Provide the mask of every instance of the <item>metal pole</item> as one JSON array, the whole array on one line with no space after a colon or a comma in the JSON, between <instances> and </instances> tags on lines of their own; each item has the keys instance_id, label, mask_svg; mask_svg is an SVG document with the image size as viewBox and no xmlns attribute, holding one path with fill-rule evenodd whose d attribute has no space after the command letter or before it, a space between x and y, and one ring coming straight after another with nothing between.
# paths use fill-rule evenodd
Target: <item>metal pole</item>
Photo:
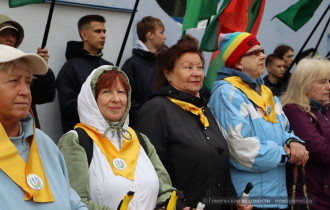
<instances>
[{"instance_id":1,"label":"metal pole","mask_svg":"<svg viewBox=\"0 0 330 210\"><path fill-rule=\"evenodd\" d=\"M301 53L308 42L314 33L321 22L327 13L328 9L329 11L330 5L330 3L327 8L324 12L315 26L308 37L303 45L297 54L294 60L291 64L287 71L288 72L290 72L291 69L294 64L297 60L299 54L301 54Z\"/></svg>"},{"instance_id":2,"label":"metal pole","mask_svg":"<svg viewBox=\"0 0 330 210\"><path fill-rule=\"evenodd\" d=\"M45 48L47 42L50 26L52 18L52 16L54 8L55 2L57 0L52 0L49 12L47 21L45 30L43 39L41 47L41 49Z\"/></svg>"},{"instance_id":3,"label":"metal pole","mask_svg":"<svg viewBox=\"0 0 330 210\"><path fill-rule=\"evenodd\" d=\"M132 14L130 18L129 22L124 38L119 54L117 59L116 66L119 66L122 56L123 52L125 48L126 43L128 38L128 36L130 32L131 26L136 12L139 2L139 0L136 0Z\"/></svg>"},{"instance_id":4,"label":"metal pole","mask_svg":"<svg viewBox=\"0 0 330 210\"><path fill-rule=\"evenodd\" d=\"M323 30L316 46L315 47L315 48L312 54L312 57L314 57L316 52L317 52L318 47L326 30L329 24L330 20L330 18L329 18L326 25L325 24L324 30Z\"/></svg>"}]
</instances>

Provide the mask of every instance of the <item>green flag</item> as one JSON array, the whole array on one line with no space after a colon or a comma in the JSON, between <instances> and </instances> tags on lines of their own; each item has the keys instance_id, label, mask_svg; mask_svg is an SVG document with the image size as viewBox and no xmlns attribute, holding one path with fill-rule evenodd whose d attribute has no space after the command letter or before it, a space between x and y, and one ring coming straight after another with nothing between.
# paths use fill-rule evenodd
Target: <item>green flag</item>
<instances>
[{"instance_id":1,"label":"green flag","mask_svg":"<svg viewBox=\"0 0 330 210\"><path fill-rule=\"evenodd\" d=\"M184 36L186 30L190 28L194 28L197 27L199 19L200 20L204 20L210 18L211 16L216 14L217 5L218 1L216 0L187 0L186 10L185 14L182 28L183 36Z\"/></svg>"},{"instance_id":2,"label":"green flag","mask_svg":"<svg viewBox=\"0 0 330 210\"><path fill-rule=\"evenodd\" d=\"M37 4L44 3L44 0L9 0L9 7L11 8L23 6L31 4Z\"/></svg>"},{"instance_id":3,"label":"green flag","mask_svg":"<svg viewBox=\"0 0 330 210\"><path fill-rule=\"evenodd\" d=\"M232 33L238 31L242 32L245 31L255 35L257 34L262 18L266 0L246 0L242 1L238 0L224 0L216 16L212 20L206 30L203 37L200 45L200 49L204 51L213 52L212 55L207 73L204 83L204 85L208 90L212 91L213 84L216 79L217 75L217 71L223 67L224 65L222 58L218 49L218 37L220 33Z\"/></svg>"},{"instance_id":4,"label":"green flag","mask_svg":"<svg viewBox=\"0 0 330 210\"><path fill-rule=\"evenodd\" d=\"M322 0L299 0L297 3L291 6L286 10L283 12L276 15L273 19L276 17L288 26L295 31L299 30L302 26L306 24L311 18L316 10L322 2Z\"/></svg>"}]
</instances>

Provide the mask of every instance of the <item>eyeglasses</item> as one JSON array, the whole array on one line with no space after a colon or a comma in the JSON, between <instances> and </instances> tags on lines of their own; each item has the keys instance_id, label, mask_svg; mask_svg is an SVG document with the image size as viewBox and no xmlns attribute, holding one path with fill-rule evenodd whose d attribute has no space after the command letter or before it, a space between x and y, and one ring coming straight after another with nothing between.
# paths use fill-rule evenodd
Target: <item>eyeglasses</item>
<instances>
[{"instance_id":1,"label":"eyeglasses","mask_svg":"<svg viewBox=\"0 0 330 210\"><path fill-rule=\"evenodd\" d=\"M253 55L260 56L260 53L263 53L264 55L264 49L259 49L249 52L243 54L242 56L248 56Z\"/></svg>"}]
</instances>

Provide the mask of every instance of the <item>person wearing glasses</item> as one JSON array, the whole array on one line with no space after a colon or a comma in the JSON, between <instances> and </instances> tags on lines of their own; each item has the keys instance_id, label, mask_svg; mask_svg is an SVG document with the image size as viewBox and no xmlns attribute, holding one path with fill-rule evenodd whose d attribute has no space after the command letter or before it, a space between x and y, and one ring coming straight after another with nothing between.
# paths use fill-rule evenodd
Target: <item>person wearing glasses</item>
<instances>
[{"instance_id":1,"label":"person wearing glasses","mask_svg":"<svg viewBox=\"0 0 330 210\"><path fill-rule=\"evenodd\" d=\"M260 46L259 42L254 35L244 32L236 32L227 34L220 34L219 39L219 47L225 66L218 71L217 79L214 84L209 103L209 106L219 122L222 133L229 147L229 156L231 177L238 196L242 194L248 182L252 182L254 186L250 192L251 201L254 209L284 209L288 206L284 202L287 197L285 164L288 162L299 165L305 165L309 156L308 152L303 145L301 140L289 131L289 122L283 113L279 99L273 95L270 89L262 83L261 75L264 73L264 64L265 56L264 51ZM263 198L268 198L267 204L263 203ZM275 198L283 199L280 202L276 202Z\"/></svg>"}]
</instances>

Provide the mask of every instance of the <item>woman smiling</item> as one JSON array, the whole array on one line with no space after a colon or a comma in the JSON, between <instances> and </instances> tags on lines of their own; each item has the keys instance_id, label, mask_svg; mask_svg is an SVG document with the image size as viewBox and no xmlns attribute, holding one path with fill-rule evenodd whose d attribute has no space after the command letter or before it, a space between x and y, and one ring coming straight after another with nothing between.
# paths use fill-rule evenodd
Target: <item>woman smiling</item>
<instances>
[{"instance_id":1,"label":"woman smiling","mask_svg":"<svg viewBox=\"0 0 330 210\"><path fill-rule=\"evenodd\" d=\"M64 156L68 169L70 184L78 193L82 197L82 201L91 209L116 209L121 205L121 201L129 191L134 192L134 196L128 205L128 209L139 210L137 209L150 210L166 206L165 202L171 195L174 189L171 185L169 177L158 157L154 148L146 136L141 134L141 136L128 126L128 114L131 103L131 90L128 79L124 72L113 66L101 66L93 71L82 86L78 99L78 110L80 121L76 126L76 130L72 130L62 136L58 145ZM90 145L85 145L86 137L78 131L82 128L84 132L88 134L87 139ZM144 148L140 142L144 142L146 146Z\"/></svg>"}]
</instances>

